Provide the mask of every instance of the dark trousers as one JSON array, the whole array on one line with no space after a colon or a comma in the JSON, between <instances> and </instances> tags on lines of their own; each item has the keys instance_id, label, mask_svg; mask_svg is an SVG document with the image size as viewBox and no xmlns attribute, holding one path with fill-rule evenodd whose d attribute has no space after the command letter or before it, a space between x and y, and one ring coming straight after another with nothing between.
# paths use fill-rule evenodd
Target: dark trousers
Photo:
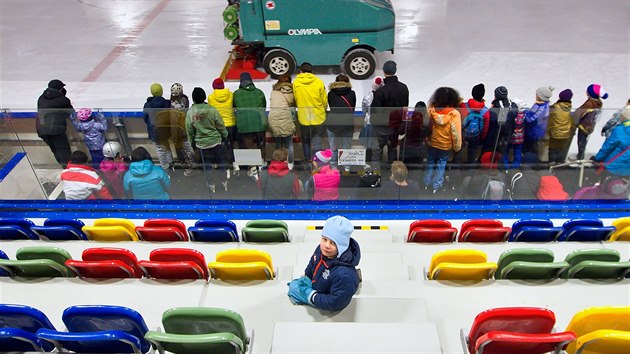
<instances>
[{"instance_id":1,"label":"dark trousers","mask_svg":"<svg viewBox=\"0 0 630 354\"><path fill-rule=\"evenodd\" d=\"M235 162L233 148L234 150L234 144L237 140L238 133L236 125L230 127L226 127L228 134L225 145L225 148L227 160L228 163L231 164Z\"/></svg>"},{"instance_id":2,"label":"dark trousers","mask_svg":"<svg viewBox=\"0 0 630 354\"><path fill-rule=\"evenodd\" d=\"M589 135L581 130L578 130L578 137L577 141L578 147L577 160L583 160L584 158L586 146L588 141Z\"/></svg>"},{"instance_id":3,"label":"dark trousers","mask_svg":"<svg viewBox=\"0 0 630 354\"><path fill-rule=\"evenodd\" d=\"M222 172L226 170L225 155L225 150L223 144L220 144L212 148L206 149L199 149L201 154L202 161L208 185L214 185L215 183L213 176L213 169L212 165L217 165L217 171ZM218 175L221 176L221 183L226 181L226 173L219 173Z\"/></svg>"},{"instance_id":4,"label":"dark trousers","mask_svg":"<svg viewBox=\"0 0 630 354\"><path fill-rule=\"evenodd\" d=\"M323 125L300 126L301 137L302 145L304 156L304 160L311 161L315 153L323 149L323 139L326 134L326 130Z\"/></svg>"},{"instance_id":5,"label":"dark trousers","mask_svg":"<svg viewBox=\"0 0 630 354\"><path fill-rule=\"evenodd\" d=\"M69 142L66 133L62 134L52 135L47 135L41 136L42 140L48 145L56 160L64 169L70 160L71 156L71 151Z\"/></svg>"}]
</instances>

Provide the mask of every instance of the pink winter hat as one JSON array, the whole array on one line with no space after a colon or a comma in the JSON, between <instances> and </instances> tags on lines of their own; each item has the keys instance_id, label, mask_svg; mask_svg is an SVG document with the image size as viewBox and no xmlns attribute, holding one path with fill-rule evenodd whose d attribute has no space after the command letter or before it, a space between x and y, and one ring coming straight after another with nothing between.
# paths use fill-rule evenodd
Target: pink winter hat
<instances>
[{"instance_id":1,"label":"pink winter hat","mask_svg":"<svg viewBox=\"0 0 630 354\"><path fill-rule=\"evenodd\" d=\"M587 93L590 97L595 98L607 99L608 97L608 93L598 84L590 84L587 89Z\"/></svg>"},{"instance_id":2,"label":"pink winter hat","mask_svg":"<svg viewBox=\"0 0 630 354\"><path fill-rule=\"evenodd\" d=\"M319 151L313 155L313 161L317 163L320 166L330 163L330 161L332 157L332 152L330 149Z\"/></svg>"}]
</instances>

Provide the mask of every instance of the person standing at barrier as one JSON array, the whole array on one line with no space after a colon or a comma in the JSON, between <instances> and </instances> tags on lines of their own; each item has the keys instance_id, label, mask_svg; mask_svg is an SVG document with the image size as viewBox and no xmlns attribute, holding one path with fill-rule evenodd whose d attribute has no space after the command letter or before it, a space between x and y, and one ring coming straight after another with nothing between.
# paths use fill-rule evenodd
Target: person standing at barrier
<instances>
[{"instance_id":1,"label":"person standing at barrier","mask_svg":"<svg viewBox=\"0 0 630 354\"><path fill-rule=\"evenodd\" d=\"M242 149L258 149L262 152L263 161L265 161L265 130L267 123L267 118L265 114L266 104L266 100L264 92L256 87L253 82L251 75L244 71L240 76L240 83L239 88L234 93L234 103L236 118L236 122L238 133L239 147ZM251 166L248 175L256 179L258 174L258 166Z\"/></svg>"},{"instance_id":2,"label":"person standing at barrier","mask_svg":"<svg viewBox=\"0 0 630 354\"><path fill-rule=\"evenodd\" d=\"M144 147L138 147L132 151L131 158L131 163L123 181L125 192L134 199L139 200L169 200L170 198L168 191L170 186L170 177L160 166L156 166L153 162L153 158Z\"/></svg>"},{"instance_id":3,"label":"person standing at barrier","mask_svg":"<svg viewBox=\"0 0 630 354\"><path fill-rule=\"evenodd\" d=\"M466 145L467 156L466 163L471 164L479 160L479 154L481 146L485 143L490 126L490 110L486 107L484 98L485 94L485 86L482 82L472 87L471 94L472 97L466 103L462 102L460 106L460 114L462 117L462 126L463 144Z\"/></svg>"},{"instance_id":4,"label":"person standing at barrier","mask_svg":"<svg viewBox=\"0 0 630 354\"><path fill-rule=\"evenodd\" d=\"M614 128L610 136L605 141L603 145L596 155L591 160L602 163L606 171L611 174L618 176L630 176L630 104L621 111L621 124Z\"/></svg>"},{"instance_id":5,"label":"person standing at barrier","mask_svg":"<svg viewBox=\"0 0 630 354\"><path fill-rule=\"evenodd\" d=\"M191 144L200 150L206 176L208 187L212 193L216 193L215 178L213 175L214 164L220 172L227 169L224 146L223 141L227 138L228 133L220 114L216 109L205 102L206 94L204 90L199 87L195 87L192 94L193 103L192 107L188 110L186 117L186 128L188 139L190 139ZM227 176L221 172L221 184L226 192L228 187Z\"/></svg>"},{"instance_id":6,"label":"person standing at barrier","mask_svg":"<svg viewBox=\"0 0 630 354\"><path fill-rule=\"evenodd\" d=\"M330 110L325 124L328 134L330 148L333 152L331 164L337 167L338 157L338 150L351 148L354 129L354 114L356 103L356 96L349 79L348 75L338 75L335 81L329 85L328 100ZM346 172L350 171L350 166L344 166Z\"/></svg>"},{"instance_id":7,"label":"person standing at barrier","mask_svg":"<svg viewBox=\"0 0 630 354\"><path fill-rule=\"evenodd\" d=\"M535 160L540 161L540 156L548 157L546 150L548 147L548 140L546 137L547 126L549 114L549 104L554 88L551 86L546 87L542 86L536 90L535 101L531 108L525 111L525 137L523 145L523 155L535 156ZM531 162L529 158L526 161ZM544 151L540 152L542 148Z\"/></svg>"},{"instance_id":8,"label":"person standing at barrier","mask_svg":"<svg viewBox=\"0 0 630 354\"><path fill-rule=\"evenodd\" d=\"M170 151L170 147L166 145L170 136L170 119L169 117L167 127L157 123L158 113L170 109L171 105L170 101L162 97L163 93L163 87L158 83L153 83L150 87L151 96L147 98L143 108L143 119L147 126L148 138L155 144L160 164L163 170L170 170L174 169L172 152Z\"/></svg>"},{"instance_id":9,"label":"person standing at barrier","mask_svg":"<svg viewBox=\"0 0 630 354\"><path fill-rule=\"evenodd\" d=\"M71 152L69 141L66 132L67 124L66 119L75 113L74 109L70 101L66 96L65 84L60 80L54 79L49 82L47 87L39 98L37 102L38 115L36 119L36 130L38 135L49 147L56 160L64 169L70 160Z\"/></svg>"},{"instance_id":10,"label":"person standing at barrier","mask_svg":"<svg viewBox=\"0 0 630 354\"><path fill-rule=\"evenodd\" d=\"M128 166L129 158L122 155L122 147L120 143L113 141L105 143L102 150L104 157L99 167L104 180L108 186L113 198L118 199L126 199L127 197L123 184L123 179L125 174L128 170Z\"/></svg>"},{"instance_id":11,"label":"person standing at barrier","mask_svg":"<svg viewBox=\"0 0 630 354\"><path fill-rule=\"evenodd\" d=\"M456 152L460 150L462 146L462 137L461 116L457 109L460 104L460 97L458 92L452 88L448 87L441 87L436 90L431 98L428 112L430 116L431 135L429 139L429 143L427 163L427 168L423 179L425 190L432 189L432 193L435 194L442 188L444 181L444 173L447 163L452 151Z\"/></svg>"},{"instance_id":12,"label":"person standing at barrier","mask_svg":"<svg viewBox=\"0 0 630 354\"><path fill-rule=\"evenodd\" d=\"M390 163L395 160L396 155L395 150L396 146L391 139L390 128L398 131L398 126L389 126L389 115L392 110L407 108L409 105L409 91L407 86L403 83L399 81L396 75L397 70L397 66L396 62L389 60L383 64L384 80L384 86L375 91L371 107L371 122L373 129L373 135L377 141L377 146L375 146L372 155L372 168L378 170L382 161L384 147L387 146L388 152L387 162Z\"/></svg>"},{"instance_id":13,"label":"person standing at barrier","mask_svg":"<svg viewBox=\"0 0 630 354\"><path fill-rule=\"evenodd\" d=\"M234 111L233 94L225 85L224 81L220 78L216 78L212 83L213 92L208 97L208 104L217 109L222 118L228 133L228 136L225 142L225 146L227 163L232 165L232 168L235 174L240 170L238 164L236 164L233 151L234 145L237 140L238 133L236 125L236 120ZM229 169L225 171L228 173Z\"/></svg>"},{"instance_id":14,"label":"person standing at barrier","mask_svg":"<svg viewBox=\"0 0 630 354\"><path fill-rule=\"evenodd\" d=\"M105 199L112 199L112 196L101 177L95 170L88 165L88 156L82 151L76 150L71 155L71 159L67 166L63 171L60 176L62 182L66 200L82 200Z\"/></svg>"},{"instance_id":15,"label":"person standing at barrier","mask_svg":"<svg viewBox=\"0 0 630 354\"><path fill-rule=\"evenodd\" d=\"M289 169L293 169L294 163L294 157L293 136L296 132L295 117L296 112L295 107L295 100L290 75L282 75L272 87L272 91L270 95L270 107L268 119L270 128L275 141L275 149L285 148L288 152L288 165Z\"/></svg>"},{"instance_id":16,"label":"person standing at barrier","mask_svg":"<svg viewBox=\"0 0 630 354\"><path fill-rule=\"evenodd\" d=\"M366 150L366 163L364 167L367 170L371 168L370 164L372 160L373 147L376 146L376 140L373 135L373 129L371 121L371 107L374 97L374 93L384 85L383 80L380 76L374 78L371 86L371 90L362 98L362 111L364 114L364 124L359 137Z\"/></svg>"},{"instance_id":17,"label":"person standing at barrier","mask_svg":"<svg viewBox=\"0 0 630 354\"><path fill-rule=\"evenodd\" d=\"M607 99L608 95L600 85L596 84L592 84L588 86L586 91L587 99L575 112L575 117L578 121L577 129L578 133L577 146L578 144L578 152L576 158L578 160L583 160L585 155L586 147L590 135L594 130L595 126L603 105L602 99Z\"/></svg>"},{"instance_id":18,"label":"person standing at barrier","mask_svg":"<svg viewBox=\"0 0 630 354\"><path fill-rule=\"evenodd\" d=\"M310 164L310 159L314 153L323 149L323 139L325 135L325 129L323 124L326 120L326 108L328 104L328 98L323 81L312 73L312 64L305 62L300 65L300 73L295 78L293 87L297 109L297 115L300 127L302 146L305 160Z\"/></svg>"},{"instance_id":19,"label":"person standing at barrier","mask_svg":"<svg viewBox=\"0 0 630 354\"><path fill-rule=\"evenodd\" d=\"M572 108L572 103L571 101L573 94L570 89L565 89L559 93L559 99L550 108L549 120L547 128L547 134L549 137L549 163L564 163L565 159L564 152L570 141L571 133L574 127L574 123L571 110Z\"/></svg>"},{"instance_id":20,"label":"person standing at barrier","mask_svg":"<svg viewBox=\"0 0 630 354\"><path fill-rule=\"evenodd\" d=\"M76 117L71 116L72 123L77 131L84 135L84 142L90 153L92 160L93 167L97 169L104 157L102 151L104 145L106 140L107 122L104 115L99 112L94 112L88 108L82 108L77 112Z\"/></svg>"},{"instance_id":21,"label":"person standing at barrier","mask_svg":"<svg viewBox=\"0 0 630 354\"><path fill-rule=\"evenodd\" d=\"M356 292L361 281L357 269L361 256L359 244L351 237L354 227L346 217L336 215L326 220L322 233L319 246L314 251L305 270L305 275L288 283L289 288L288 295L293 303L299 305L309 305L319 309L330 311L341 311L350 303L353 296Z\"/></svg>"}]
</instances>

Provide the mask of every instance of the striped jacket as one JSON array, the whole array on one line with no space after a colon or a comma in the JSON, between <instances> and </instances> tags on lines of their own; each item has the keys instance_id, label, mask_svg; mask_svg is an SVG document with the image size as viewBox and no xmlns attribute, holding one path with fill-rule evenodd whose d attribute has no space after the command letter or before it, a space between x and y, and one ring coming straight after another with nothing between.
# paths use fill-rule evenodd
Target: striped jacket
<instances>
[{"instance_id":1,"label":"striped jacket","mask_svg":"<svg viewBox=\"0 0 630 354\"><path fill-rule=\"evenodd\" d=\"M106 199L112 199L112 196L99 175L95 170L87 166L69 163L66 169L62 171L61 176L60 176L63 183L66 200Z\"/></svg>"}]
</instances>

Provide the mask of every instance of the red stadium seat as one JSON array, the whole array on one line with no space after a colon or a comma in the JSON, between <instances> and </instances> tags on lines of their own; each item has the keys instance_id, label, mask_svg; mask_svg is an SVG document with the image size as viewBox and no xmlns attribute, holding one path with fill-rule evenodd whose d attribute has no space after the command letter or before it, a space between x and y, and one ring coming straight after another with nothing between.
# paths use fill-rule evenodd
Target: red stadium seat
<instances>
[{"instance_id":1,"label":"red stadium seat","mask_svg":"<svg viewBox=\"0 0 630 354\"><path fill-rule=\"evenodd\" d=\"M209 279L209 270L206 263L205 258L201 252L191 249L164 248L162 249L157 249L151 252L149 261L140 261L139 265L142 269L147 277L158 279Z\"/></svg>"},{"instance_id":2,"label":"red stadium seat","mask_svg":"<svg viewBox=\"0 0 630 354\"><path fill-rule=\"evenodd\" d=\"M188 241L189 239L187 229L184 223L178 220L172 219L149 219L145 221L143 226L137 226L135 229L140 239L146 241L166 242L179 241Z\"/></svg>"},{"instance_id":3,"label":"red stadium seat","mask_svg":"<svg viewBox=\"0 0 630 354\"><path fill-rule=\"evenodd\" d=\"M509 332L501 331L491 331L478 338L475 344L475 354L502 354L506 353L515 354L542 354L566 348L568 344L576 340L576 335L572 332L550 333L538 334Z\"/></svg>"},{"instance_id":4,"label":"red stadium seat","mask_svg":"<svg viewBox=\"0 0 630 354\"><path fill-rule=\"evenodd\" d=\"M463 223L458 239L458 242L502 242L506 241L508 236L511 232L511 228L503 226L502 222L498 220L479 219L477 220L470 220Z\"/></svg>"},{"instance_id":5,"label":"red stadium seat","mask_svg":"<svg viewBox=\"0 0 630 354\"><path fill-rule=\"evenodd\" d=\"M457 229L453 227L449 221L443 220L417 220L410 225L407 242L425 242L429 243L452 242L454 241L457 234Z\"/></svg>"},{"instance_id":6,"label":"red stadium seat","mask_svg":"<svg viewBox=\"0 0 630 354\"><path fill-rule=\"evenodd\" d=\"M70 267L79 277L84 278L141 278L143 274L142 269L138 266L138 262L134 253L126 249L116 248L91 248L85 250L82 255L82 261L76 260L69 260L65 262L66 266Z\"/></svg>"}]
</instances>

